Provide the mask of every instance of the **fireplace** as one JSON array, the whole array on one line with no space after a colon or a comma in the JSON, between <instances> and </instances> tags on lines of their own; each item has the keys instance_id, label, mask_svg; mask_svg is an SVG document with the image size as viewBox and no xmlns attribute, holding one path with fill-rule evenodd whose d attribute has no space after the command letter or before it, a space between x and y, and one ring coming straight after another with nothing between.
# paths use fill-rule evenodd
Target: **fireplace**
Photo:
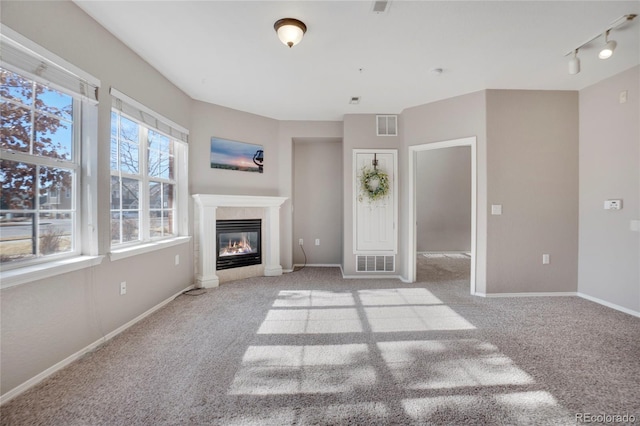
<instances>
[{"instance_id":1,"label":"fireplace","mask_svg":"<svg viewBox=\"0 0 640 426\"><path fill-rule=\"evenodd\" d=\"M261 219L249 219L245 220L216 220L217 247L216 252L216 269L221 270L253 265L258 265L262 263L261 248Z\"/></svg>"},{"instance_id":2,"label":"fireplace","mask_svg":"<svg viewBox=\"0 0 640 426\"><path fill-rule=\"evenodd\" d=\"M240 276L247 272L242 278L253 276L266 276L273 277L282 275L283 271L280 262L280 206L288 199L284 197L239 195L201 194L194 194L193 196L196 208L194 214L194 229L196 229L194 249L196 256L196 286L203 288L211 288L216 287L221 283L221 278L218 273L222 275L222 282L231 281L226 275ZM262 257L264 263L247 268L237 268L224 271L217 271L217 252L218 244L216 232L216 225L217 219L231 219L231 217L223 217L216 211L220 208L261 208L264 226L260 237L264 250ZM260 217L251 215L246 217Z\"/></svg>"}]
</instances>

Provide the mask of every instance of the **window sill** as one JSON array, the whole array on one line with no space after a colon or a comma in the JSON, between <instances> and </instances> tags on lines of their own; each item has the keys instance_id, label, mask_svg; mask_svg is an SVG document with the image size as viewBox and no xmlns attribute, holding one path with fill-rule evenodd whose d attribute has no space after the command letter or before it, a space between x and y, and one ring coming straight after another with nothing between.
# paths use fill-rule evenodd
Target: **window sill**
<instances>
[{"instance_id":1,"label":"window sill","mask_svg":"<svg viewBox=\"0 0 640 426\"><path fill-rule=\"evenodd\" d=\"M174 238L141 244L130 247L120 249L112 250L109 254L111 261L116 261L122 259L171 247L187 243L191 241L191 236L183 236Z\"/></svg>"},{"instance_id":2,"label":"window sill","mask_svg":"<svg viewBox=\"0 0 640 426\"><path fill-rule=\"evenodd\" d=\"M99 265L105 256L79 256L76 257L13 269L0 272L1 288L3 289L34 281L40 280L94 266Z\"/></svg>"}]
</instances>

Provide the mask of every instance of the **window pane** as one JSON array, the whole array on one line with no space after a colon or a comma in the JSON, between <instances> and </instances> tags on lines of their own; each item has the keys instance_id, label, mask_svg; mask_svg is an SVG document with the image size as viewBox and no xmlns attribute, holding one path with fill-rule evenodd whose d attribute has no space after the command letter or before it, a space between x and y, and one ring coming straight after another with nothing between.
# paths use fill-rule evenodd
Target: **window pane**
<instances>
[{"instance_id":1,"label":"window pane","mask_svg":"<svg viewBox=\"0 0 640 426\"><path fill-rule=\"evenodd\" d=\"M121 116L120 119L120 137L121 141L128 141L135 144L139 144L139 125L133 121Z\"/></svg>"},{"instance_id":2,"label":"window pane","mask_svg":"<svg viewBox=\"0 0 640 426\"><path fill-rule=\"evenodd\" d=\"M173 179L173 157L171 154L172 142L168 137L155 132L149 129L148 135L149 139L148 160L148 172L149 176L169 179Z\"/></svg>"},{"instance_id":3,"label":"window pane","mask_svg":"<svg viewBox=\"0 0 640 426\"><path fill-rule=\"evenodd\" d=\"M139 125L136 123L124 117L120 116L119 150L120 152L120 170L126 173L139 174Z\"/></svg>"},{"instance_id":4,"label":"window pane","mask_svg":"<svg viewBox=\"0 0 640 426\"><path fill-rule=\"evenodd\" d=\"M2 190L0 200L0 208L5 209L15 209L19 210L35 208L35 187L36 167L35 165L7 160L0 160L0 175Z\"/></svg>"},{"instance_id":5,"label":"window pane","mask_svg":"<svg viewBox=\"0 0 640 426\"><path fill-rule=\"evenodd\" d=\"M19 102L25 105L32 105L33 83L10 71L4 69L0 69L0 95L5 98Z\"/></svg>"},{"instance_id":6,"label":"window pane","mask_svg":"<svg viewBox=\"0 0 640 426\"><path fill-rule=\"evenodd\" d=\"M66 210L72 209L72 198L64 195L71 194L73 189L73 172L68 170L56 168L40 166L40 208L44 210L54 209L59 210L61 209Z\"/></svg>"},{"instance_id":7,"label":"window pane","mask_svg":"<svg viewBox=\"0 0 640 426\"><path fill-rule=\"evenodd\" d=\"M111 211L111 244L119 244L121 241L121 234L120 230L121 220L121 212L117 211L115 212Z\"/></svg>"},{"instance_id":8,"label":"window pane","mask_svg":"<svg viewBox=\"0 0 640 426\"><path fill-rule=\"evenodd\" d=\"M111 176L111 187L110 191L111 195L111 210L118 210L121 208L120 201L120 179L116 176Z\"/></svg>"},{"instance_id":9,"label":"window pane","mask_svg":"<svg viewBox=\"0 0 640 426\"><path fill-rule=\"evenodd\" d=\"M139 212L131 210L132 211L122 211L122 242L126 242L138 240L139 232Z\"/></svg>"},{"instance_id":10,"label":"window pane","mask_svg":"<svg viewBox=\"0 0 640 426\"><path fill-rule=\"evenodd\" d=\"M119 146L120 150L120 170L123 172L133 174L139 174L139 154L138 145L126 142L121 142Z\"/></svg>"},{"instance_id":11,"label":"window pane","mask_svg":"<svg viewBox=\"0 0 640 426\"><path fill-rule=\"evenodd\" d=\"M3 214L2 221L0 228L0 262L4 263L17 260L22 260L35 256L34 237L33 214L11 213Z\"/></svg>"},{"instance_id":12,"label":"window pane","mask_svg":"<svg viewBox=\"0 0 640 426\"><path fill-rule=\"evenodd\" d=\"M172 210L168 211L164 210L163 213L164 234L165 236L169 235L173 235L175 234L174 229L174 213Z\"/></svg>"},{"instance_id":13,"label":"window pane","mask_svg":"<svg viewBox=\"0 0 640 426\"><path fill-rule=\"evenodd\" d=\"M150 235L153 239L153 237L169 236L174 234L173 229L173 212L171 211L152 210L149 215L150 229Z\"/></svg>"},{"instance_id":14,"label":"window pane","mask_svg":"<svg viewBox=\"0 0 640 426\"><path fill-rule=\"evenodd\" d=\"M136 210L139 208L139 196L140 188L139 181L134 179L122 178L122 209L125 210L125 209Z\"/></svg>"},{"instance_id":15,"label":"window pane","mask_svg":"<svg viewBox=\"0 0 640 426\"><path fill-rule=\"evenodd\" d=\"M170 184L164 184L163 187L164 191L163 196L163 208L166 209L173 209L174 205L174 185Z\"/></svg>"},{"instance_id":16,"label":"window pane","mask_svg":"<svg viewBox=\"0 0 640 426\"><path fill-rule=\"evenodd\" d=\"M158 209L162 208L162 184L157 182L149 182L149 205L151 209Z\"/></svg>"},{"instance_id":17,"label":"window pane","mask_svg":"<svg viewBox=\"0 0 640 426\"><path fill-rule=\"evenodd\" d=\"M29 152L32 125L31 124L31 111L27 108L21 107L9 102L2 100L1 109L1 119L2 123L0 139L0 147L6 149L22 152Z\"/></svg>"},{"instance_id":18,"label":"window pane","mask_svg":"<svg viewBox=\"0 0 640 426\"><path fill-rule=\"evenodd\" d=\"M149 143L149 149L165 152L169 152L170 139L166 136L156 132L150 129L148 133Z\"/></svg>"},{"instance_id":19,"label":"window pane","mask_svg":"<svg viewBox=\"0 0 640 426\"><path fill-rule=\"evenodd\" d=\"M151 238L163 236L162 211L152 210L149 215L150 233Z\"/></svg>"},{"instance_id":20,"label":"window pane","mask_svg":"<svg viewBox=\"0 0 640 426\"><path fill-rule=\"evenodd\" d=\"M33 153L35 154L58 159L71 160L72 156L73 135L72 124L43 114L36 113L35 118L35 141L33 149Z\"/></svg>"},{"instance_id":21,"label":"window pane","mask_svg":"<svg viewBox=\"0 0 640 426\"><path fill-rule=\"evenodd\" d=\"M39 234L39 251L41 255L48 255L72 251L72 226L73 222L71 213L40 213Z\"/></svg>"},{"instance_id":22,"label":"window pane","mask_svg":"<svg viewBox=\"0 0 640 426\"><path fill-rule=\"evenodd\" d=\"M47 112L65 119L72 120L73 98L68 95L42 85L36 83L36 108L41 111Z\"/></svg>"}]
</instances>

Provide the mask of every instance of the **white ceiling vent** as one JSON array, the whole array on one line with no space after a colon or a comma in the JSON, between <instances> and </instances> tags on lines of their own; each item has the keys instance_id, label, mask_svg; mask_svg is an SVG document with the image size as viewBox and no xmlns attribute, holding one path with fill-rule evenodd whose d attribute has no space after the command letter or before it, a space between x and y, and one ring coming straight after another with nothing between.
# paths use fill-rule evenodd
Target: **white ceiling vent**
<instances>
[{"instance_id":1,"label":"white ceiling vent","mask_svg":"<svg viewBox=\"0 0 640 426\"><path fill-rule=\"evenodd\" d=\"M357 272L394 272L395 268L395 256L392 255L388 256L378 255L380 256L371 256L357 255L356 258L357 262Z\"/></svg>"},{"instance_id":2,"label":"white ceiling vent","mask_svg":"<svg viewBox=\"0 0 640 426\"><path fill-rule=\"evenodd\" d=\"M372 12L378 14L387 12L389 7L390 1L378 0L373 2Z\"/></svg>"},{"instance_id":3,"label":"white ceiling vent","mask_svg":"<svg viewBox=\"0 0 640 426\"><path fill-rule=\"evenodd\" d=\"M377 136L398 136L397 119L397 115L376 115L377 126L376 131Z\"/></svg>"}]
</instances>

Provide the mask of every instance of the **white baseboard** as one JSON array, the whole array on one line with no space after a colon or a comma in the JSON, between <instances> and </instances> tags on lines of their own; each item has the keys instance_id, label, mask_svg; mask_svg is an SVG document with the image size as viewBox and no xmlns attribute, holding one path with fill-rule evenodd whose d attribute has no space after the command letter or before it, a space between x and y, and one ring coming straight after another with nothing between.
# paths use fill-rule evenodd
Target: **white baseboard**
<instances>
[{"instance_id":1,"label":"white baseboard","mask_svg":"<svg viewBox=\"0 0 640 426\"><path fill-rule=\"evenodd\" d=\"M470 254L470 250L466 250L468 251L418 251L417 254L465 254Z\"/></svg>"},{"instance_id":2,"label":"white baseboard","mask_svg":"<svg viewBox=\"0 0 640 426\"><path fill-rule=\"evenodd\" d=\"M631 309L627 308L621 306L586 294L578 292L577 296L590 301L600 304L613 309L617 310L630 315L640 318L640 312L635 311Z\"/></svg>"},{"instance_id":3,"label":"white baseboard","mask_svg":"<svg viewBox=\"0 0 640 426\"><path fill-rule=\"evenodd\" d=\"M578 297L594 302L630 315L640 318L640 312L638 312L604 300L578 292L547 292L513 293L491 293L489 294L476 292L475 295L480 297L493 298L516 297L565 297L569 296Z\"/></svg>"},{"instance_id":4,"label":"white baseboard","mask_svg":"<svg viewBox=\"0 0 640 426\"><path fill-rule=\"evenodd\" d=\"M577 292L533 292L511 293L484 293L476 292L475 295L477 296L489 298L496 298L519 297L562 297L577 296Z\"/></svg>"},{"instance_id":5,"label":"white baseboard","mask_svg":"<svg viewBox=\"0 0 640 426\"><path fill-rule=\"evenodd\" d=\"M195 285L191 285L156 305L140 315L82 349L59 362L0 396L0 405L5 403L34 386L53 374L67 366L89 352L93 350L148 316L163 307L184 292L195 288Z\"/></svg>"},{"instance_id":6,"label":"white baseboard","mask_svg":"<svg viewBox=\"0 0 640 426\"><path fill-rule=\"evenodd\" d=\"M296 267L330 267L339 268L342 266L339 264L294 264L293 266L294 270Z\"/></svg>"}]
</instances>

